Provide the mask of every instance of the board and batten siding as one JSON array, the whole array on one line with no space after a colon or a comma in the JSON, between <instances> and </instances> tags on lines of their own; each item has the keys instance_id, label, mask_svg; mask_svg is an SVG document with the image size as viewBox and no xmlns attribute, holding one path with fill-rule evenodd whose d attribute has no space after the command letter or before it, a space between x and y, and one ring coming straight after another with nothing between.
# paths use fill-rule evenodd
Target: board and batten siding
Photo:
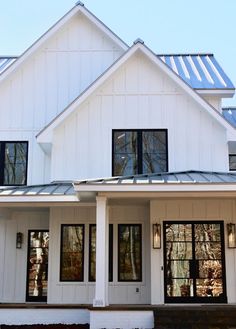
<instances>
[{"instance_id":1,"label":"board and batten siding","mask_svg":"<svg viewBox=\"0 0 236 329\"><path fill-rule=\"evenodd\" d=\"M34 184L50 182L50 160L37 143L35 137L39 131L62 111L87 87L123 53L123 50L120 48L81 13L74 16L22 64L4 80L0 84L0 140L29 140L29 163L28 184Z\"/></svg>"},{"instance_id":2,"label":"board and batten siding","mask_svg":"<svg viewBox=\"0 0 236 329\"><path fill-rule=\"evenodd\" d=\"M48 304L56 303L61 304L92 304L95 296L95 283L88 281L89 236L89 224L96 223L96 207L58 207L56 208L51 208L50 219L50 235L49 258L50 262L49 271L49 277ZM113 282L109 282L109 303L114 304L146 304L150 303L150 251L149 247L150 243L149 234L149 206L109 206L109 223L113 224ZM129 223L142 224L143 237L142 242L142 258L143 278L142 282L118 282L118 270L117 265L118 261L117 248L118 224L124 224ZM60 274L60 247L61 224L85 224L84 267L84 282L60 282L59 276Z\"/></svg>"},{"instance_id":3,"label":"board and batten siding","mask_svg":"<svg viewBox=\"0 0 236 329\"><path fill-rule=\"evenodd\" d=\"M28 230L47 230L49 227L49 212L40 210L9 210L4 211L3 207L1 210L0 225L0 303L25 302L26 296L27 263L28 241ZM23 232L23 243L21 249L16 249L16 232Z\"/></svg>"},{"instance_id":4,"label":"board and batten siding","mask_svg":"<svg viewBox=\"0 0 236 329\"><path fill-rule=\"evenodd\" d=\"M122 66L58 127L54 131L52 147L52 180L65 179L79 179L112 176L112 129L168 129L168 149L169 171L180 171L193 169L197 170L228 171L227 139L226 129L221 126L193 100L165 74L141 54L135 54Z\"/></svg>"},{"instance_id":5,"label":"board and batten siding","mask_svg":"<svg viewBox=\"0 0 236 329\"><path fill-rule=\"evenodd\" d=\"M231 222L236 223L236 203L234 199L217 199L201 198L196 200L190 199L176 199L170 200L166 199L154 200L150 200L150 219L152 224L157 222L162 223L166 220L180 221L184 220L189 221L200 220L198 221L211 220L219 220L224 221L225 245L226 286L228 301L228 303L236 303L236 282L235 278L236 268L236 253L235 249L229 249L227 246L227 239L226 224ZM164 303L164 283L163 272L161 268L163 265L163 248L158 250L151 249L151 304L157 304Z\"/></svg>"}]
</instances>

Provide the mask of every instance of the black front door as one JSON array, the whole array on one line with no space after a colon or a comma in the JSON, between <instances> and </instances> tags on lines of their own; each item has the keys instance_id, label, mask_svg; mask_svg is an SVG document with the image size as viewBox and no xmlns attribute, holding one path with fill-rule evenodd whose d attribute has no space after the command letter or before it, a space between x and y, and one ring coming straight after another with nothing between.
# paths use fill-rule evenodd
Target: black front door
<instances>
[{"instance_id":1,"label":"black front door","mask_svg":"<svg viewBox=\"0 0 236 329\"><path fill-rule=\"evenodd\" d=\"M165 302L184 303L188 302L197 303L222 303L227 302L226 294L225 275L224 240L224 227L222 221L194 222L173 222L169 221L163 223L164 231L164 262Z\"/></svg>"},{"instance_id":2,"label":"black front door","mask_svg":"<svg viewBox=\"0 0 236 329\"><path fill-rule=\"evenodd\" d=\"M48 269L48 255L49 235L49 231L33 230L34 231L29 231L28 236L28 250L27 273L27 280L26 297L26 301L33 301L42 302L47 300L47 291Z\"/></svg>"}]
</instances>

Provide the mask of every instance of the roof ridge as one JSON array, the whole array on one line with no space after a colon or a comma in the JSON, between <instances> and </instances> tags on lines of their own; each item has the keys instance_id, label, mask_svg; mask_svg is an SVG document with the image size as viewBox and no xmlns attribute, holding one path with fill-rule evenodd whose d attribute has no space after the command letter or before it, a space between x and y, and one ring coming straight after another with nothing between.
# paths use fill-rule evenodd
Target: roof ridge
<instances>
[{"instance_id":1,"label":"roof ridge","mask_svg":"<svg viewBox=\"0 0 236 329\"><path fill-rule=\"evenodd\" d=\"M204 53L200 53L196 52L198 53L168 53L156 54L156 55L161 57L162 56L214 56L214 54L212 53L202 52Z\"/></svg>"}]
</instances>

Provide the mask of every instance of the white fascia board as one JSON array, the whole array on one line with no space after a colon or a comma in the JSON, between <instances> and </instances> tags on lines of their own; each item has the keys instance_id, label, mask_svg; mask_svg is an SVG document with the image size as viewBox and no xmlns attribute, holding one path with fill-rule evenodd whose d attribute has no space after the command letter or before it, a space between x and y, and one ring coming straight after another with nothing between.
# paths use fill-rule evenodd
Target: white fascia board
<instances>
[{"instance_id":1,"label":"white fascia board","mask_svg":"<svg viewBox=\"0 0 236 329\"><path fill-rule=\"evenodd\" d=\"M54 34L67 22L74 16L80 12L82 13L103 32L111 39L122 49L126 51L128 49L128 45L124 42L104 24L94 15L82 5L76 5L68 12L37 40L13 63L0 75L0 83L19 67L21 65L35 52Z\"/></svg>"},{"instance_id":2,"label":"white fascia board","mask_svg":"<svg viewBox=\"0 0 236 329\"><path fill-rule=\"evenodd\" d=\"M58 126L77 108L90 96L114 73L134 54L139 51L144 54L177 84L181 88L188 94L203 108L213 117L229 132L236 137L236 131L234 127L224 119L222 115L212 106L209 104L194 90L172 70L148 48L142 43L138 42L130 48L98 78L78 97L62 112L56 117L36 136L39 143L44 142L52 143L52 131Z\"/></svg>"},{"instance_id":3,"label":"white fascia board","mask_svg":"<svg viewBox=\"0 0 236 329\"><path fill-rule=\"evenodd\" d=\"M198 94L203 95L209 95L218 96L224 98L232 98L235 94L235 89L194 89Z\"/></svg>"},{"instance_id":4,"label":"white fascia board","mask_svg":"<svg viewBox=\"0 0 236 329\"><path fill-rule=\"evenodd\" d=\"M105 185L89 185L91 184L83 185L77 185L75 182L74 185L75 191L80 193L93 191L94 192L217 192L236 191L236 183L223 184L225 183L220 184L214 183L210 184L206 183L205 184L195 183L172 183L162 184L164 183L156 184L129 184Z\"/></svg>"},{"instance_id":5,"label":"white fascia board","mask_svg":"<svg viewBox=\"0 0 236 329\"><path fill-rule=\"evenodd\" d=\"M21 196L17 196L12 195L8 196L0 196L0 204L3 203L42 203L65 202L78 202L79 200L77 196L78 195L66 195L60 196L52 195L46 196L48 195L42 196L25 196L27 195Z\"/></svg>"}]
</instances>

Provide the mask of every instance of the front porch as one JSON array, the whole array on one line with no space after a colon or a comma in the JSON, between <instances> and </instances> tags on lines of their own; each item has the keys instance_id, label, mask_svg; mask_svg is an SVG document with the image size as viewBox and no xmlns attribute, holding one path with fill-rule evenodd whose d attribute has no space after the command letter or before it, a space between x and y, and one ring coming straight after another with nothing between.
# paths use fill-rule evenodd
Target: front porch
<instances>
[{"instance_id":1,"label":"front porch","mask_svg":"<svg viewBox=\"0 0 236 329\"><path fill-rule=\"evenodd\" d=\"M63 324L62 328L71 328L69 329L81 328L77 325L83 325L83 328L98 329L104 328L109 329L117 328L122 329L202 329L236 329L236 305L184 305L179 306L173 305L112 305L105 307L95 308L91 305L57 305L40 304L32 303L28 304L23 303L21 304L0 304L0 323L2 328L7 329L9 325L13 329L18 329L18 325L22 329L26 329L32 327L36 329L36 324L40 325L40 329L45 325L51 325L52 329L57 324Z\"/></svg>"}]
</instances>

